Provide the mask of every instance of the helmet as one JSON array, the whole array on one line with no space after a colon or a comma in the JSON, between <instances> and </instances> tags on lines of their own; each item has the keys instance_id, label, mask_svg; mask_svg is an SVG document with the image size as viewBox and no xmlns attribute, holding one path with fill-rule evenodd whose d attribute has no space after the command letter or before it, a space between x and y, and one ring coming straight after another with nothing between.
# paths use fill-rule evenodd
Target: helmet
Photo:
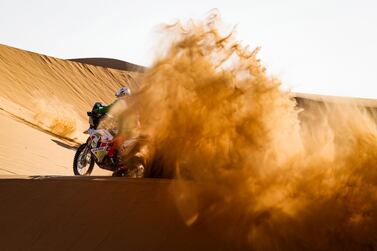
<instances>
[{"instance_id":1,"label":"helmet","mask_svg":"<svg viewBox=\"0 0 377 251\"><path fill-rule=\"evenodd\" d=\"M125 87L121 87L115 94L115 95L117 98L121 97L125 95L131 95L131 92L129 88Z\"/></svg>"}]
</instances>

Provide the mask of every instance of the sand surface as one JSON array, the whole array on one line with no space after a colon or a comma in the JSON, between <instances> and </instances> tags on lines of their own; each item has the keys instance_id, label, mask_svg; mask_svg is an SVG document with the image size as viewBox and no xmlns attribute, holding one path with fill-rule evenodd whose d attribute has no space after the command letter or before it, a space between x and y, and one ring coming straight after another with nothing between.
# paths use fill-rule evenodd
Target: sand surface
<instances>
[{"instance_id":1,"label":"sand surface","mask_svg":"<svg viewBox=\"0 0 377 251\"><path fill-rule=\"evenodd\" d=\"M220 240L207 232L205 227L199 225L190 228L186 226L176 208L171 192L172 181L156 180L135 180L123 178L70 178L9 179L0 181L0 215L5 216L0 218L0 243L2 250L164 250L238 250L234 246Z\"/></svg>"},{"instance_id":2,"label":"sand surface","mask_svg":"<svg viewBox=\"0 0 377 251\"><path fill-rule=\"evenodd\" d=\"M75 143L62 139L32 127L23 122L11 117L4 112L0 112L0 123L1 127L0 134L1 141L0 142L0 175L73 175L72 166L73 158L76 150ZM111 173L105 170L95 167L92 175L110 175Z\"/></svg>"}]
</instances>

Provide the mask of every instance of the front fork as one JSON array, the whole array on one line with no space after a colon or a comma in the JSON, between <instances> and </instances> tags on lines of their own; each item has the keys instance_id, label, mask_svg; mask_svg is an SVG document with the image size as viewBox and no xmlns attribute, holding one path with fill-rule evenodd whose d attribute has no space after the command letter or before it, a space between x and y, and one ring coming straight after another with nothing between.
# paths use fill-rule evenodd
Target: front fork
<instances>
[{"instance_id":1,"label":"front fork","mask_svg":"<svg viewBox=\"0 0 377 251\"><path fill-rule=\"evenodd\" d=\"M82 157L80 161L81 163L81 164L85 166L87 163L87 157L88 153L91 154L90 150L91 148L91 138L90 136L87 140L85 149L82 151L84 151L83 155L83 159Z\"/></svg>"}]
</instances>

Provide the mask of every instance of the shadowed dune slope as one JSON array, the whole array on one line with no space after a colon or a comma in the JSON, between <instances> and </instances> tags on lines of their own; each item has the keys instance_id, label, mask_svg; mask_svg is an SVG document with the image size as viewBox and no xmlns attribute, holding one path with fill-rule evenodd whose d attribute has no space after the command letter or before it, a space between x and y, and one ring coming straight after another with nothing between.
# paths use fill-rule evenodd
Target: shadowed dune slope
<instances>
[{"instance_id":1,"label":"shadowed dune slope","mask_svg":"<svg viewBox=\"0 0 377 251\"><path fill-rule=\"evenodd\" d=\"M76 59L68 59L71 61L78 62L91 65L104 67L106 68L110 68L119 70L137 72L141 72L145 71L145 67L134 64L120 60L116 59L106 58L78 58Z\"/></svg>"},{"instance_id":2,"label":"shadowed dune slope","mask_svg":"<svg viewBox=\"0 0 377 251\"><path fill-rule=\"evenodd\" d=\"M187 227L183 221L176 207L171 191L175 182L160 180L136 180L120 178L36 178L32 180L22 179L1 180L0 185L0 214L4 217L0 217L0 238L2 250L165 250L237 250L234 244L230 245L217 237L209 234L204 226Z\"/></svg>"}]
</instances>

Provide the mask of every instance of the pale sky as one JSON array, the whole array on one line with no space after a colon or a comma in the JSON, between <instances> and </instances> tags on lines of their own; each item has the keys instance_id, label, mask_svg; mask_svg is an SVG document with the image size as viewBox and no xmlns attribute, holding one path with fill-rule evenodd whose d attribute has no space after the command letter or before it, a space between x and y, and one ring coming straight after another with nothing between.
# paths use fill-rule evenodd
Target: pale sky
<instances>
[{"instance_id":1,"label":"pale sky","mask_svg":"<svg viewBox=\"0 0 377 251\"><path fill-rule=\"evenodd\" d=\"M284 86L298 92L357 97L377 98L377 0L220 0L195 0L187 1L161 0L157 1L137 0L132 1L110 0L0 0L0 43L23 49L61 58L100 57L115 58L148 66L153 61L154 55L152 48L156 45L156 26L162 23L170 23L178 20L203 19L209 10L217 8L226 24L237 25L237 38L245 45L262 47L260 58L270 73L280 78Z\"/></svg>"}]
</instances>

